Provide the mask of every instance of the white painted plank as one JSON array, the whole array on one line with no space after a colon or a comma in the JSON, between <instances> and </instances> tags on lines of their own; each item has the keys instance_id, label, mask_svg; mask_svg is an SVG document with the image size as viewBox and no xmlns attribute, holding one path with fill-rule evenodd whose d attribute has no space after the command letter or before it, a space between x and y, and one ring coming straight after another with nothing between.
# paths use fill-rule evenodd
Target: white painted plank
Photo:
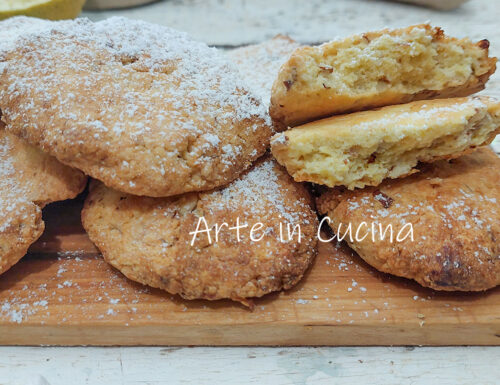
<instances>
[{"instance_id":1,"label":"white painted plank","mask_svg":"<svg viewBox=\"0 0 500 385\"><path fill-rule=\"evenodd\" d=\"M288 384L373 384L394 385L407 383L425 385L435 383L442 385L478 384L494 385L500 376L500 348L486 347L459 347L452 350L445 348L301 348L34 348L0 347L0 381L1 385L28 384L72 385L89 384L123 385L195 384L258 384L267 383L275 385Z\"/></svg>"}]
</instances>

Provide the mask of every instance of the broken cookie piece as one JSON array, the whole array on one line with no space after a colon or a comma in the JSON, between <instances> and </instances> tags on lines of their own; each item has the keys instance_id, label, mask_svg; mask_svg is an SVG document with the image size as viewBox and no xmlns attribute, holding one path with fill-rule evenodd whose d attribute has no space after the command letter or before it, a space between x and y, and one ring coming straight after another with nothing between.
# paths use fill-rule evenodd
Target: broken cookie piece
<instances>
[{"instance_id":1,"label":"broken cookie piece","mask_svg":"<svg viewBox=\"0 0 500 385\"><path fill-rule=\"evenodd\" d=\"M485 40L475 43L467 39L458 39L446 36L440 28L425 24L392 30L388 29L358 35L312 47L298 48L282 67L273 85L270 112L271 116L278 126L294 126L327 116L426 99L468 96L482 89L496 67L496 59L488 56L489 41Z\"/></svg>"},{"instance_id":2,"label":"broken cookie piece","mask_svg":"<svg viewBox=\"0 0 500 385\"><path fill-rule=\"evenodd\" d=\"M360 112L328 118L300 126L274 136L271 142L273 155L283 165L296 181L307 181L332 187L341 185L351 189L378 185L386 178L396 178L416 172L415 166L420 162L431 162L441 159L455 158L480 146L489 144L500 131L500 103L493 98L485 97L468 97L414 102L401 105L389 106L376 110Z\"/></svg>"}]
</instances>

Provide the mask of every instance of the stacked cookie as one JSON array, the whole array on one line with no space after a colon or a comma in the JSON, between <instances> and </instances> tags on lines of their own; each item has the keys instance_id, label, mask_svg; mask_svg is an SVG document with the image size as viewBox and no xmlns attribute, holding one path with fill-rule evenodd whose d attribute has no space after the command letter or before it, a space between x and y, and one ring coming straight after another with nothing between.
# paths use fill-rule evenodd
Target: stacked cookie
<instances>
[{"instance_id":1,"label":"stacked cookie","mask_svg":"<svg viewBox=\"0 0 500 385\"><path fill-rule=\"evenodd\" d=\"M493 98L468 96L482 89L495 68L496 59L488 56L489 41L474 43L445 36L442 30L425 24L407 28L367 33L313 47L298 48L282 67L273 86L270 110L272 118L281 127L296 126L272 138L272 153L295 179L327 186L317 200L318 208L337 235L344 237L349 226L358 231L355 237L345 237L347 242L364 259L379 270L416 280L423 285L442 290L484 290L500 284L500 212L497 207L500 196L500 159L486 147L500 131L500 103ZM389 238L385 230L401 228L411 224L412 235L400 241Z\"/></svg>"},{"instance_id":2,"label":"stacked cookie","mask_svg":"<svg viewBox=\"0 0 500 385\"><path fill-rule=\"evenodd\" d=\"M274 130L263 102L246 84L238 70L224 55L178 31L137 21L115 18L96 23L83 19L59 22L39 22L32 19L15 18L3 23L1 31L20 31L24 25L33 26L2 48L0 62L0 103L7 132L36 147L62 164L81 171L93 178L82 215L83 225L108 262L132 279L190 299L199 298L211 299L228 298L250 304L247 299L292 286L298 282L315 256L317 219L308 191L289 176L266 152ZM281 222L301 225L302 238L281 242ZM256 230L253 234L227 230L239 224ZM203 224L207 231L196 237L191 232ZM217 227L222 232L209 236Z\"/></svg>"}]
</instances>

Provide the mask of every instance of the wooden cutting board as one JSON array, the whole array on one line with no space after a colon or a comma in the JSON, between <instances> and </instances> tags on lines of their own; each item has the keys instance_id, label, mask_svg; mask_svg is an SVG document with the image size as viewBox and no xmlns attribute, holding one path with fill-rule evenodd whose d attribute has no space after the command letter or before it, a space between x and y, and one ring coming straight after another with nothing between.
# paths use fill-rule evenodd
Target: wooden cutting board
<instances>
[{"instance_id":1,"label":"wooden cutting board","mask_svg":"<svg viewBox=\"0 0 500 385\"><path fill-rule=\"evenodd\" d=\"M0 278L0 344L13 345L288 345L500 345L500 287L478 294L439 293L423 288L409 280L391 277L377 272L343 247L337 248L330 244L323 244L315 264L297 287L287 292L272 294L257 300L254 312L230 301L187 301L175 296L131 282L104 262L83 231L79 219L82 202L81 198L74 201L53 204L45 209L46 232L24 259Z\"/></svg>"}]
</instances>

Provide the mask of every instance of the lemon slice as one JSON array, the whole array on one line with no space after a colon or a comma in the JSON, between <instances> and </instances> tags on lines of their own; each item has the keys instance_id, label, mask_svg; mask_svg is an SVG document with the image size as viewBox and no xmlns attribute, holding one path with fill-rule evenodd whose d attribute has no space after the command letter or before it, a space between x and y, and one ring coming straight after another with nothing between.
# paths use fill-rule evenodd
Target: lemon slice
<instances>
[{"instance_id":1,"label":"lemon slice","mask_svg":"<svg viewBox=\"0 0 500 385\"><path fill-rule=\"evenodd\" d=\"M0 20L19 15L23 15L30 16L52 20L68 19L75 18L81 11L85 0L0 0Z\"/></svg>"}]
</instances>

